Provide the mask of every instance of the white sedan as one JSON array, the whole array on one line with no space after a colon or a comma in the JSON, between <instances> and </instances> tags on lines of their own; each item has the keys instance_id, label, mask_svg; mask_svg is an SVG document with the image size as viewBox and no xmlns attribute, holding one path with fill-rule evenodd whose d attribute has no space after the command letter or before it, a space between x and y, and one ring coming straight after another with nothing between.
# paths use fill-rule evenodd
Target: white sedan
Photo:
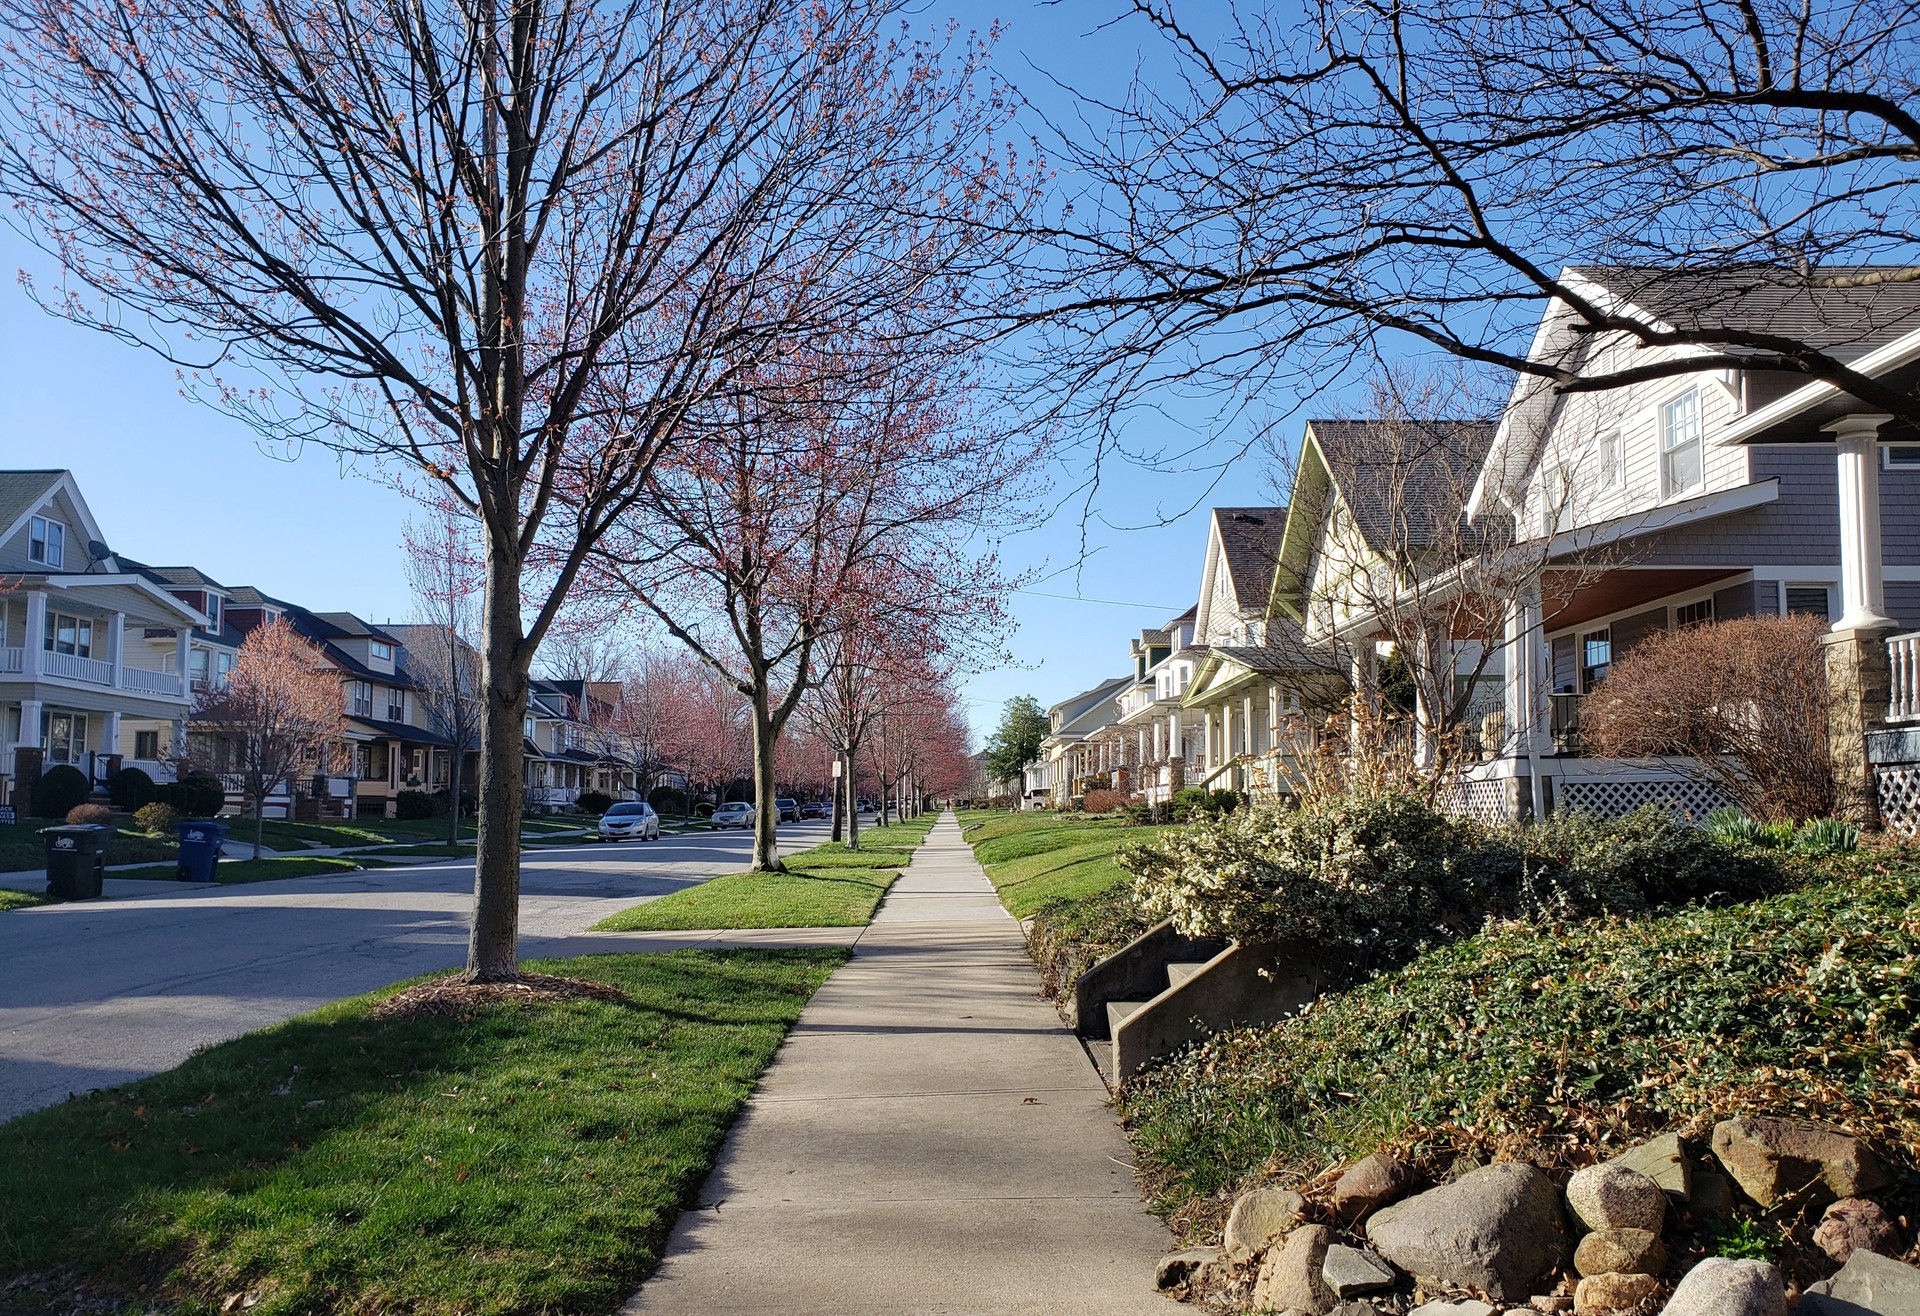
<instances>
[{"instance_id":1,"label":"white sedan","mask_svg":"<svg viewBox=\"0 0 1920 1316\"><path fill-rule=\"evenodd\" d=\"M610 842L637 837L643 841L659 840L660 834L660 818L649 803L634 801L615 803L600 818L596 834L600 840Z\"/></svg>"}]
</instances>

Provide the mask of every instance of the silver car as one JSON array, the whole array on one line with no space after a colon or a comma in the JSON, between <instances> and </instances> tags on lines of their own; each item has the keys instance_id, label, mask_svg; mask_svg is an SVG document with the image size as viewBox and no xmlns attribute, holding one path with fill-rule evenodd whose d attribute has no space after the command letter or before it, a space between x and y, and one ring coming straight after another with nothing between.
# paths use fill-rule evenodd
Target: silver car
<instances>
[{"instance_id":1,"label":"silver car","mask_svg":"<svg viewBox=\"0 0 1920 1316\"><path fill-rule=\"evenodd\" d=\"M597 831L600 840L609 842L638 837L642 841L658 840L660 836L660 819L650 804L638 801L614 803L600 819Z\"/></svg>"},{"instance_id":2,"label":"silver car","mask_svg":"<svg viewBox=\"0 0 1920 1316\"><path fill-rule=\"evenodd\" d=\"M711 818L711 825L717 829L737 828L748 829L754 827L755 811L752 805L743 800L720 804L715 810Z\"/></svg>"}]
</instances>

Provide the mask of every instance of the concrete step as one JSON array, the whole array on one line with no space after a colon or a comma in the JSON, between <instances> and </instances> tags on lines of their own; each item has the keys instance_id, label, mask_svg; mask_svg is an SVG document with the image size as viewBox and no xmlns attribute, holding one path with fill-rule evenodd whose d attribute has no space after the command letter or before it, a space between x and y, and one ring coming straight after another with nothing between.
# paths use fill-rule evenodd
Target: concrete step
<instances>
[{"instance_id":1,"label":"concrete step","mask_svg":"<svg viewBox=\"0 0 1920 1316\"><path fill-rule=\"evenodd\" d=\"M1109 1036L1127 1018L1145 1006L1148 1002L1141 1000L1115 1000L1106 1003L1106 1012L1109 1031Z\"/></svg>"},{"instance_id":2,"label":"concrete step","mask_svg":"<svg viewBox=\"0 0 1920 1316\"><path fill-rule=\"evenodd\" d=\"M1206 967L1207 961L1170 962L1166 967L1169 986L1178 986L1196 975Z\"/></svg>"}]
</instances>

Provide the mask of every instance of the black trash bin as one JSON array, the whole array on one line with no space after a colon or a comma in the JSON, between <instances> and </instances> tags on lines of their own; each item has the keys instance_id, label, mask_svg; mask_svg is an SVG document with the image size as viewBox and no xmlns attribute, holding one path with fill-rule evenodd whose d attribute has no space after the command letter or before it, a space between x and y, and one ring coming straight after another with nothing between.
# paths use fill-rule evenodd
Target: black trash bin
<instances>
[{"instance_id":1,"label":"black trash bin","mask_svg":"<svg viewBox=\"0 0 1920 1316\"><path fill-rule=\"evenodd\" d=\"M216 821L185 821L177 825L179 851L176 876L182 881L213 882L217 880L216 867L228 829L227 824Z\"/></svg>"},{"instance_id":2,"label":"black trash bin","mask_svg":"<svg viewBox=\"0 0 1920 1316\"><path fill-rule=\"evenodd\" d=\"M112 829L99 824L71 824L42 829L48 877L48 894L60 900L76 900L98 898L102 895L107 839Z\"/></svg>"}]
</instances>

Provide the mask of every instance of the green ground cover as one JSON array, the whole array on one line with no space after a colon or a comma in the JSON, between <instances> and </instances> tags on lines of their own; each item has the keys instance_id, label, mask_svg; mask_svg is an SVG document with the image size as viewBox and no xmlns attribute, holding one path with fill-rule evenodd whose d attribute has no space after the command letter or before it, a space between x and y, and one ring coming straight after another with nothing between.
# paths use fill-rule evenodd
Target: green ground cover
<instances>
[{"instance_id":1,"label":"green ground cover","mask_svg":"<svg viewBox=\"0 0 1920 1316\"><path fill-rule=\"evenodd\" d=\"M0 1290L24 1275L41 1277L8 1290L9 1310L28 1310L34 1291L116 1293L189 1316L244 1308L256 1316L318 1312L441 1314L612 1312L653 1268L676 1216L706 1176L728 1128L803 1005L846 954L839 950L602 955L526 966L608 985L617 998L473 1007L467 1015L384 1015L375 1007L393 989L333 1004L282 1025L212 1047L166 1073L0 1124Z\"/></svg>"},{"instance_id":2,"label":"green ground cover","mask_svg":"<svg viewBox=\"0 0 1920 1316\"><path fill-rule=\"evenodd\" d=\"M387 847L354 858L471 858L476 853L473 846L464 844L456 845L441 842Z\"/></svg>"},{"instance_id":3,"label":"green ground cover","mask_svg":"<svg viewBox=\"0 0 1920 1316\"><path fill-rule=\"evenodd\" d=\"M789 857L787 873L730 873L617 913L594 925L597 931L671 931L675 930L862 926L871 921L874 910L900 872L898 868L830 866L800 867Z\"/></svg>"},{"instance_id":4,"label":"green ground cover","mask_svg":"<svg viewBox=\"0 0 1920 1316\"><path fill-rule=\"evenodd\" d=\"M0 888L0 912L16 909L27 908L50 903L50 898L40 893L4 888Z\"/></svg>"},{"instance_id":5,"label":"green ground cover","mask_svg":"<svg viewBox=\"0 0 1920 1316\"><path fill-rule=\"evenodd\" d=\"M444 817L416 820L370 819L335 822L290 821L269 819L264 824L262 842L271 849L297 851L304 847L337 848L405 842L445 840L448 824ZM246 819L231 819L230 840L252 842L252 823ZM472 820L463 820L460 831L463 836L474 836L475 826Z\"/></svg>"},{"instance_id":6,"label":"green ground cover","mask_svg":"<svg viewBox=\"0 0 1920 1316\"><path fill-rule=\"evenodd\" d=\"M241 884L323 874L355 871L371 866L371 856L313 856L296 855L240 860L222 860L215 868L218 884ZM176 880L176 864L168 863L110 871L108 878L143 880Z\"/></svg>"},{"instance_id":7,"label":"green ground cover","mask_svg":"<svg viewBox=\"0 0 1920 1316\"><path fill-rule=\"evenodd\" d=\"M1159 1205L1184 1226L1211 1224L1238 1185L1277 1175L1294 1182L1383 1144L1439 1167L1461 1152L1482 1156L1506 1152L1552 1165L1567 1149L1673 1128L1692 1135L1734 1112L1819 1115L1881 1140L1908 1166L1920 1158L1920 1086L1911 1051L1920 1013L1920 858L1896 850L1833 863L1828 875L1798 890L1747 903L1638 917L1504 926L1426 953L1407 965L1323 998L1311 1011L1280 1026L1221 1034L1126 1086L1122 1104L1138 1162Z\"/></svg>"},{"instance_id":8,"label":"green ground cover","mask_svg":"<svg viewBox=\"0 0 1920 1316\"><path fill-rule=\"evenodd\" d=\"M45 841L39 834L42 828L58 825L57 820L30 819L18 823L0 826L0 871L12 872L31 871L45 867ZM167 858L177 852L174 839L152 837L128 827L117 831L108 838L107 863L112 864L136 863Z\"/></svg>"}]
</instances>

